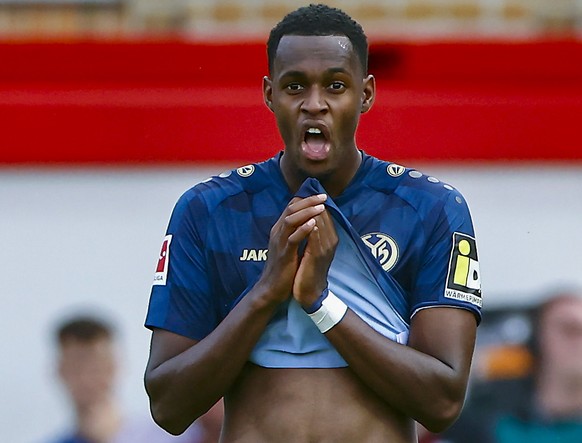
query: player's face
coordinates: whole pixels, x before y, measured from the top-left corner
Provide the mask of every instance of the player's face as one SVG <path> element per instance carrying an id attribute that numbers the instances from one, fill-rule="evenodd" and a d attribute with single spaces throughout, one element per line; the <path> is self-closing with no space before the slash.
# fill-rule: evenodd
<path id="1" fill-rule="evenodd" d="M 328 182 L 347 182 L 355 173 L 359 164 L 360 155 L 356 147 L 355 134 L 360 115 L 372 106 L 375 88 L 373 76 L 365 77 L 361 65 L 349 39 L 344 36 L 291 36 L 281 38 L 274 62 L 271 77 L 264 80 L 264 95 L 267 105 L 274 112 L 281 135 L 285 144 L 285 151 L 281 165 L 286 178 L 292 177 L 296 181 L 312 176 Z"/>

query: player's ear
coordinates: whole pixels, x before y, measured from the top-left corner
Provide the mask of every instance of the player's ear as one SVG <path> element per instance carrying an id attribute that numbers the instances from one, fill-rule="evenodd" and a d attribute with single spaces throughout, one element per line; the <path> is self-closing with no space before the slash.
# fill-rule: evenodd
<path id="1" fill-rule="evenodd" d="M 264 75 L 263 80 L 263 95 L 264 101 L 267 107 L 272 111 L 273 111 L 272 104 L 272 82 L 270 78 Z"/>
<path id="2" fill-rule="evenodd" d="M 376 88 L 375 79 L 373 75 L 369 75 L 363 80 L 362 103 L 361 113 L 365 113 L 370 110 L 374 102 L 375 98 Z"/>

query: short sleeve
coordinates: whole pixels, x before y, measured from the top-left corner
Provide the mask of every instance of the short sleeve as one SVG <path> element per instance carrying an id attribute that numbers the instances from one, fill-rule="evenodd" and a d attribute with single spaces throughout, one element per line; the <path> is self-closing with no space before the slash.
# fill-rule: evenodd
<path id="1" fill-rule="evenodd" d="M 435 221 L 431 228 L 421 260 L 421 264 L 415 286 L 413 290 L 412 315 L 422 309 L 440 306 L 447 306 L 467 309 L 474 313 L 480 323 L 482 305 L 481 280 L 477 250 L 477 246 L 471 216 L 467 203 L 462 195 L 455 190 L 451 190 L 443 199 Z"/>
<path id="2" fill-rule="evenodd" d="M 210 288 L 203 240 L 205 232 L 200 227 L 207 226 L 208 212 L 203 200 L 194 188 L 183 195 L 174 208 L 162 246 L 155 272 L 145 324 L 148 329 L 161 328 L 199 341 L 210 333 L 218 323 L 217 309 Z"/>

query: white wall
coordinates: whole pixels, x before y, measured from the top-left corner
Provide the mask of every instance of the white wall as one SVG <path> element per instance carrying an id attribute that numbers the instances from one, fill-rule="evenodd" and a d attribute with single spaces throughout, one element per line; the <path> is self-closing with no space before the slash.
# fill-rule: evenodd
<path id="1" fill-rule="evenodd" d="M 124 370 L 120 395 L 127 410 L 139 414 L 147 414 L 147 400 L 141 383 L 148 350 L 149 334 L 142 326 L 146 310 L 151 279 L 168 218 L 176 198 L 191 185 L 226 168 L 220 166 L 207 168 L 109 169 L 0 169 L 0 233 L 2 282 L 0 289 L 2 337 L 0 341 L 0 396 L 0 441 L 14 443 L 41 443 L 67 425 L 69 418 L 67 405 L 53 374 L 52 326 L 66 313 L 86 307 L 98 308 L 119 321 L 124 355 Z M 491 306 L 513 302 L 528 302 L 556 284 L 572 283 L 582 286 L 582 166 L 550 166 L 502 167 L 498 165 L 472 167 L 428 165 L 420 169 L 454 185 L 464 193 L 472 209 L 477 233 L 486 305 Z"/>

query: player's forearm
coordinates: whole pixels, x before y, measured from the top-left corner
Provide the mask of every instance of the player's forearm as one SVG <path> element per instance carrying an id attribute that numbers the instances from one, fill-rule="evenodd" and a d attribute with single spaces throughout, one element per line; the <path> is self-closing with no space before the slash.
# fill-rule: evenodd
<path id="1" fill-rule="evenodd" d="M 326 336 L 345 359 L 358 377 L 390 405 L 423 424 L 428 429 L 435 432 L 442 431 L 452 424 L 460 412 L 464 399 L 468 376 L 468 365 L 448 364 L 432 356 L 405 345 L 401 345 L 382 336 L 371 328 L 352 311 L 348 311 L 344 319 L 328 332 Z"/>
<path id="2" fill-rule="evenodd" d="M 146 372 L 146 386 L 150 399 L 152 414 L 158 424 L 172 434 L 180 434 L 197 418 L 203 414 L 219 399 L 225 394 L 240 373 L 247 360 L 249 355 L 271 317 L 277 305 L 270 302 L 264 302 L 265 298 L 255 290 L 249 292 L 214 331 L 202 340 L 179 354 Z"/>

